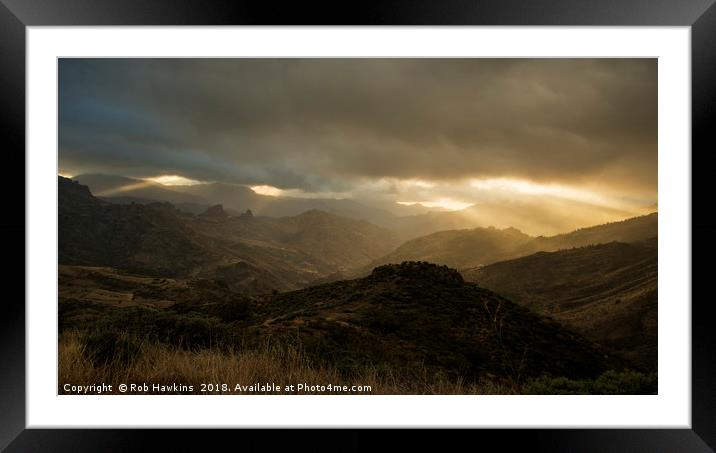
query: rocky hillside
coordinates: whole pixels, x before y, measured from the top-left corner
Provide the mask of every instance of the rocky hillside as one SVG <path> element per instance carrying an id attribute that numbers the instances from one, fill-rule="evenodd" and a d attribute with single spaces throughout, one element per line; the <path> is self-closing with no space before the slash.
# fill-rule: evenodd
<path id="1" fill-rule="evenodd" d="M 658 236 L 658 214 L 655 212 L 647 215 L 632 218 L 618 222 L 614 222 L 576 230 L 572 232 L 548 237 L 538 237 L 535 246 L 541 250 L 550 251 L 597 244 L 604 244 L 615 241 L 627 243 L 644 241 Z"/>
<path id="2" fill-rule="evenodd" d="M 593 348 L 591 344 L 553 322 L 548 321 L 488 290 L 464 281 L 458 272 L 443 266 L 420 262 L 408 262 L 378 267 L 368 276 L 360 279 L 337 282 L 273 296 L 257 309 L 264 322 L 256 329 L 263 336 L 291 338 L 297 336 L 311 353 L 350 371 L 351 367 L 384 366 L 404 370 L 419 369 L 422 364 L 433 370 L 473 378 L 487 374 L 513 379 L 545 374 L 576 377 L 593 376 L 604 370 L 607 365 L 603 353 Z"/>
<path id="3" fill-rule="evenodd" d="M 129 270 L 163 276 L 187 275 L 222 258 L 220 254 L 204 246 L 200 237 L 178 219 L 182 216 L 172 205 L 159 203 L 148 205 L 117 205 L 104 202 L 92 196 L 87 187 L 71 180 L 60 177 L 58 189 L 58 228 L 59 264 L 90 265 L 119 267 Z"/>
<path id="4" fill-rule="evenodd" d="M 300 251 L 319 258 L 332 268 L 332 272 L 340 272 L 359 266 L 363 266 L 397 246 L 398 240 L 392 232 L 363 221 L 345 218 L 322 211 L 312 210 L 293 217 L 276 218 L 255 216 L 248 214 L 230 217 L 213 209 L 213 213 L 202 214 L 191 226 L 198 232 L 212 238 L 259 244 L 265 244 Z"/>
<path id="5" fill-rule="evenodd" d="M 61 176 L 58 183 L 59 203 L 59 264 L 114 267 L 132 272 L 165 277 L 203 277 L 220 279 L 235 288 L 243 287 L 248 293 L 258 293 L 289 290 L 304 287 L 315 281 L 356 266 L 364 265 L 393 248 L 398 242 L 390 232 L 363 221 L 348 219 L 318 211 L 311 211 L 295 217 L 275 218 L 255 217 L 249 212 L 236 216 L 230 215 L 218 204 L 197 215 L 181 211 L 169 203 L 129 204 L 108 203 L 93 196 L 87 187 Z"/>
<path id="6" fill-rule="evenodd" d="M 658 256 L 656 238 L 645 242 L 627 244 L 615 242 L 548 253 L 542 252 L 514 260 L 499 262 L 485 267 L 462 271 L 466 280 L 475 282 L 541 314 L 553 318 L 567 327 L 649 369 L 656 369 L 657 349 L 657 322 Z"/>

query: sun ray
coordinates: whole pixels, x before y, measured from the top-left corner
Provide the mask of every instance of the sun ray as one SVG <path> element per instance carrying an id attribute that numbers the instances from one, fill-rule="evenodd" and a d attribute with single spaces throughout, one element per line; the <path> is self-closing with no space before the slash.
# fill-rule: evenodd
<path id="1" fill-rule="evenodd" d="M 164 185 L 173 186 L 184 186 L 201 184 L 203 182 L 201 181 L 188 178 L 178 175 L 162 175 L 143 179 L 147 181 L 150 181 Z"/>

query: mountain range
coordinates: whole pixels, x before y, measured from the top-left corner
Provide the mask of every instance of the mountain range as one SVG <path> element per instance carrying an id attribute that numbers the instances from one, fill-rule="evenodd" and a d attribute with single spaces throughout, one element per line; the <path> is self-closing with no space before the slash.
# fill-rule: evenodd
<path id="1" fill-rule="evenodd" d="M 438 207 L 427 207 L 418 202 L 408 204 L 379 198 L 342 198 L 298 197 L 279 192 L 274 195 L 264 195 L 247 186 L 222 182 L 204 182 L 188 185 L 163 185 L 150 180 L 103 174 L 81 174 L 72 178 L 89 187 L 93 195 L 106 201 L 122 204 L 148 204 L 154 202 L 169 202 L 182 211 L 198 214 L 219 203 L 229 214 L 236 215 L 249 209 L 257 216 L 278 217 L 295 216 L 310 210 L 319 210 L 352 219 L 363 220 L 392 231 L 403 241 L 442 231 L 494 226 L 499 229 L 511 227 L 531 235 L 546 234 L 554 235 L 590 224 L 585 219 L 595 218 L 595 207 L 590 205 L 565 205 L 557 199 L 532 196 L 521 202 L 501 199 L 485 200 L 460 210 L 448 210 Z M 602 207 L 599 215 L 606 220 L 630 217 L 631 213 Z"/>
<path id="2" fill-rule="evenodd" d="M 58 177 L 60 264 L 109 266 L 142 273 L 167 277 L 208 276 L 226 279 L 230 285 L 237 285 L 237 281 L 244 281 L 243 286 L 257 291 L 284 290 L 306 286 L 314 280 L 367 263 L 392 249 L 399 242 L 392 233 L 363 221 L 342 218 L 326 212 L 309 211 L 294 217 L 271 218 L 255 216 L 250 211 L 238 216 L 230 216 L 218 204 L 197 215 L 182 211 L 167 202 L 116 204 L 94 197 L 87 187 L 66 178 Z"/>
<path id="3" fill-rule="evenodd" d="M 279 217 L 295 216 L 310 210 L 318 210 L 349 218 L 369 221 L 379 226 L 396 226 L 399 222 L 397 214 L 406 216 L 425 213 L 428 209 L 421 206 L 404 206 L 396 204 L 389 205 L 394 213 L 380 207 L 371 206 L 349 199 L 301 198 L 284 196 L 280 197 L 264 195 L 257 193 L 247 186 L 216 182 L 177 186 L 166 186 L 155 182 L 115 175 L 95 174 L 82 174 L 71 178 L 89 187 L 93 195 L 110 202 L 123 204 L 134 203 L 146 204 L 158 201 L 169 202 L 182 210 L 197 214 L 211 206 L 221 204 L 227 211 L 236 213 L 250 210 L 258 216 Z M 385 204 L 373 203 L 382 206 L 389 206 Z"/>
<path id="4" fill-rule="evenodd" d="M 404 243 L 390 253 L 374 261 L 363 270 L 363 274 L 378 265 L 408 261 L 427 261 L 460 269 L 479 267 L 499 261 L 515 258 L 540 251 L 554 251 L 562 249 L 616 241 L 623 242 L 641 241 L 658 236 L 658 213 L 653 213 L 648 215 L 577 230 L 572 232 L 548 237 L 543 236 L 535 237 L 529 236 L 514 228 L 497 229 L 493 227 L 443 231 L 410 240 Z"/>

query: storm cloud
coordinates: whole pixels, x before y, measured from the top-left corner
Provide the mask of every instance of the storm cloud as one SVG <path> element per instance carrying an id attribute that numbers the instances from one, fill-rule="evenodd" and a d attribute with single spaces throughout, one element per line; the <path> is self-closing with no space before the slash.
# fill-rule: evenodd
<path id="1" fill-rule="evenodd" d="M 65 173 L 101 172 L 137 177 L 177 175 L 196 180 L 268 186 L 305 193 L 349 193 L 370 190 L 396 192 L 401 181 L 418 181 L 415 198 L 431 187 L 442 187 L 446 193 L 462 192 L 476 180 L 518 180 L 538 184 L 599 188 L 623 197 L 656 202 L 657 176 L 657 61 L 653 59 L 61 59 L 59 63 L 59 167 Z"/>

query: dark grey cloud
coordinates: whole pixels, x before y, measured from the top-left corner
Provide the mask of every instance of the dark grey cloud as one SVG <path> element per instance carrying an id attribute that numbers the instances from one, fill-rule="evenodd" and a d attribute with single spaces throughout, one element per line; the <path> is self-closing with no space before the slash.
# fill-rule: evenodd
<path id="1" fill-rule="evenodd" d="M 351 185 L 368 179 L 390 178 L 447 181 L 464 178 L 509 177 L 570 184 L 591 182 L 656 192 L 657 174 L 657 62 L 653 59 L 61 59 L 59 66 L 59 146 L 60 168 L 70 172 L 97 171 L 143 177 L 173 173 L 195 179 L 269 185 L 313 191 L 350 191 Z"/>

